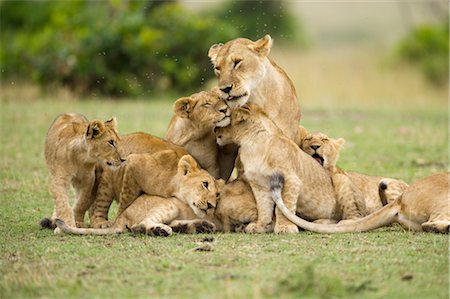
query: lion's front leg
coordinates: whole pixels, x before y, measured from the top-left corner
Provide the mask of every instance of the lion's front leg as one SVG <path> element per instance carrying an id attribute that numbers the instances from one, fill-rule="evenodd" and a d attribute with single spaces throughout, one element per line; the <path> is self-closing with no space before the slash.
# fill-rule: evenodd
<path id="1" fill-rule="evenodd" d="M 181 233 L 194 234 L 199 233 L 210 233 L 215 231 L 215 225 L 211 222 L 207 220 L 203 219 L 197 219 L 193 220 L 176 220 L 172 221 L 169 225 L 175 233 Z"/>
<path id="2" fill-rule="evenodd" d="M 249 182 L 254 195 L 256 202 L 257 209 L 258 213 L 258 217 L 256 222 L 250 222 L 245 229 L 245 233 L 264 233 L 272 231 L 272 222 L 274 207 L 274 203 L 271 197 L 271 193 L 269 187 L 269 180 L 267 180 L 267 186 L 261 186 L 253 182 Z"/>
<path id="3" fill-rule="evenodd" d="M 282 193 L 283 202 L 290 211 L 295 214 L 296 212 L 298 198 L 299 198 L 302 186 L 302 183 L 298 177 L 294 175 L 285 175 L 285 181 Z M 282 212 L 277 207 L 275 211 L 276 216 L 276 220 L 274 230 L 275 233 L 296 233 L 299 231 L 297 226 L 284 216 Z"/>
<path id="4" fill-rule="evenodd" d="M 57 173 L 53 173 L 51 181 L 51 192 L 54 202 L 54 210 L 51 221 L 52 225 L 54 222 L 56 217 L 62 219 L 69 226 L 75 226 L 75 221 L 74 214 L 69 202 L 68 190 L 70 187 L 71 179 L 71 175 L 63 172 L 61 173 Z M 59 232 L 59 228 L 55 228 L 55 233 Z"/>
<path id="5" fill-rule="evenodd" d="M 162 198 L 160 202 L 156 206 L 152 208 L 143 220 L 136 224 L 131 227 L 132 232 L 144 233 L 155 236 L 168 236 L 172 234 L 172 228 L 164 223 L 170 223 L 178 217 L 179 213 L 179 208 L 171 200 Z"/>
<path id="6" fill-rule="evenodd" d="M 134 176 L 135 174 L 133 171 L 133 165 L 128 165 L 124 173 L 121 191 L 120 193 L 119 204 L 117 215 L 119 216 L 128 206 L 130 206 L 143 191 L 141 187 L 137 181 Z"/>
<path id="7" fill-rule="evenodd" d="M 93 198 L 92 194 L 92 190 L 94 186 L 95 182 L 95 176 L 94 172 L 93 172 L 86 175 L 79 179 L 74 180 L 73 184 L 76 191 L 77 197 L 73 210 L 74 212 L 75 222 L 77 227 L 84 227 L 84 217 L 86 212 L 92 204 L 95 198 Z"/>
<path id="8" fill-rule="evenodd" d="M 91 225 L 95 228 L 105 228 L 109 227 L 113 224 L 108 221 L 108 212 L 115 195 L 114 191 L 113 180 L 113 169 L 105 168 L 101 176 L 96 196 L 95 201 L 94 209 L 91 221 Z"/>

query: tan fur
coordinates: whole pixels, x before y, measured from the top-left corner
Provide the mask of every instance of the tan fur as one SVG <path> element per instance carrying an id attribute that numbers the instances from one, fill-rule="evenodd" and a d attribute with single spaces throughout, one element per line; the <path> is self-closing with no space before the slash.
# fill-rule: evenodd
<path id="1" fill-rule="evenodd" d="M 394 200 L 379 210 L 361 219 L 341 224 L 332 225 L 312 223 L 304 220 L 298 217 L 287 208 L 283 202 L 280 186 L 276 187 L 272 186 L 274 200 L 284 215 L 299 226 L 307 230 L 322 233 L 335 233 L 368 231 L 386 225 L 397 222 L 404 228 L 408 230 L 447 233 L 449 232 L 450 218 L 449 195 L 449 189 L 450 173 L 440 173 L 423 178 L 410 185 L 399 199 Z"/>
<path id="2" fill-rule="evenodd" d="M 107 219 L 108 210 L 114 198 L 119 199 L 120 189 L 120 176 L 118 173 L 119 169 L 114 170 L 105 168 L 99 180 L 98 192 L 97 193 L 93 210 L 93 216 L 91 219 L 91 225 L 96 228 L 103 228 L 108 227 L 112 224 Z M 149 134 L 143 133 L 133 133 L 121 137 L 121 146 L 120 148 L 122 157 L 126 157 L 131 154 L 140 154 L 145 153 L 152 154 L 167 150 L 172 150 L 179 156 L 187 155 L 188 153 L 185 149 L 172 143 Z"/>
<path id="3" fill-rule="evenodd" d="M 51 191 L 55 206 L 52 218 L 53 220 L 57 217 L 64 220 L 69 226 L 83 226 L 84 214 L 93 201 L 96 181 L 96 164 L 99 168 L 101 164 L 113 166 L 119 166 L 122 161 L 118 149 L 120 139 L 116 130 L 116 118 L 103 122 L 96 120 L 90 122 L 82 115 L 74 113 L 66 113 L 57 117 L 49 129 L 45 142 L 45 158 L 51 177 Z M 72 210 L 69 201 L 69 190 L 71 183 L 76 192 L 76 200 Z"/>
<path id="4" fill-rule="evenodd" d="M 221 96 L 231 108 L 237 107 L 249 102 L 260 106 L 283 132 L 289 138 L 300 144 L 298 126 L 301 117 L 301 113 L 294 86 L 285 72 L 268 57 L 273 43 L 271 36 L 267 35 L 257 41 L 241 38 L 234 39 L 224 44 L 216 44 L 210 47 L 208 54 L 214 66 L 214 71 L 218 79 L 218 86 L 221 91 Z M 220 158 L 222 178 L 227 179 L 231 173 L 237 153 L 236 149 L 229 144 L 225 156 Z"/>
<path id="5" fill-rule="evenodd" d="M 241 175 L 235 180 L 220 187 L 220 197 L 215 214 L 218 219 L 221 223 L 223 232 L 240 231 L 248 224 L 257 220 L 257 211 L 256 202 L 249 184 Z"/>
<path id="6" fill-rule="evenodd" d="M 166 198 L 144 194 L 136 199 L 126 210 L 117 217 L 113 225 L 109 228 L 98 229 L 94 228 L 88 229 L 70 227 L 60 221 L 56 223 L 64 232 L 72 234 L 89 235 L 102 235 L 126 232 L 129 227 L 133 232 L 144 233 L 156 236 L 170 236 L 172 232 L 189 233 L 211 232 L 215 230 L 215 224 L 205 219 L 199 219 L 192 209 L 184 202 L 174 197 Z"/>
<path id="7" fill-rule="evenodd" d="M 297 135 L 297 130 L 301 115 L 295 89 L 291 81 L 284 71 L 268 58 L 273 42 L 270 36 L 268 35 L 254 42 L 244 38 L 238 38 L 230 41 L 222 45 L 212 45 L 208 54 L 215 68 L 215 73 L 218 78 L 218 85 L 222 92 L 222 98 L 227 101 L 228 105 L 232 108 L 243 105 L 248 102 L 258 104 L 290 139 L 295 139 Z M 224 89 L 228 87 L 231 88 L 228 92 Z"/>
<path id="8" fill-rule="evenodd" d="M 184 97 L 177 100 L 174 104 L 174 115 L 171 120 L 166 135 L 166 139 L 175 144 L 184 147 L 198 162 L 203 169 L 207 170 L 210 174 L 216 178 L 220 178 L 219 157 L 219 148 L 216 143 L 213 131 L 214 124 L 224 119 L 225 117 L 230 115 L 230 111 L 225 102 L 220 99 L 219 91 L 215 89 L 210 91 L 204 91 L 194 94 L 189 97 Z"/>
<path id="9" fill-rule="evenodd" d="M 330 138 L 322 133 L 319 132 L 315 133 L 309 133 L 303 137 L 301 148 L 323 166 L 330 173 L 338 199 L 338 203 L 342 212 L 342 219 L 350 219 L 362 217 L 379 209 L 383 206 L 378 190 L 379 184 L 383 177 L 377 176 L 370 176 L 355 172 L 347 172 L 340 168 L 336 165 L 339 158 L 340 151 L 345 142 L 343 138 L 336 139 Z M 384 179 L 389 181 L 390 188 L 387 192 L 388 202 L 400 197 L 403 192 L 408 186 L 404 181 L 395 179 L 385 178 Z"/>
<path id="10" fill-rule="evenodd" d="M 189 155 L 180 156 L 174 151 L 168 150 L 150 154 L 132 154 L 128 156 L 126 161 L 118 172 L 121 180 L 121 188 L 119 202 L 118 215 L 126 209 L 139 195 L 143 193 L 165 197 L 176 197 L 188 204 L 194 211 L 199 218 L 203 218 L 207 213 L 212 214 L 216 206 L 216 202 L 218 195 L 218 190 L 216 182 L 206 171 L 200 168 L 195 160 Z"/>
<path id="11" fill-rule="evenodd" d="M 249 104 L 233 110 L 231 117 L 231 126 L 216 128 L 217 143 L 221 145 L 236 142 L 240 147 L 240 160 L 243 166 L 245 177 L 250 185 L 256 200 L 258 215 L 258 219 L 247 226 L 246 232 L 266 232 L 270 230 L 272 221 L 273 203 L 269 186 L 270 176 L 277 171 L 284 174 L 286 187 L 283 192 L 283 196 L 288 209 L 310 220 L 325 219 L 337 219 L 336 201 L 330 177 L 323 168 L 297 146 L 294 142 L 283 135 L 281 131 L 257 105 Z M 289 221 L 277 209 L 274 231 L 278 233 L 289 233 L 298 231 L 297 226 Z"/>
<path id="12" fill-rule="evenodd" d="M 158 235 L 167 236 L 172 234 L 172 232 L 187 233 L 191 233 L 210 232 L 216 229 L 220 231 L 229 232 L 246 224 L 257 219 L 256 204 L 251 191 L 248 185 L 244 180 L 239 179 L 225 185 L 223 180 L 218 180 L 220 194 L 214 215 L 206 215 L 204 219 L 198 219 L 198 216 L 188 204 L 174 197 L 166 198 L 144 194 L 140 196 L 127 208 L 116 219 L 114 223 L 110 228 L 92 229 L 76 228 L 67 226 L 64 222 L 57 221 L 58 226 L 66 233 L 85 235 L 102 235 L 127 232 L 127 227 L 136 232 L 140 232 L 152 235 Z"/>

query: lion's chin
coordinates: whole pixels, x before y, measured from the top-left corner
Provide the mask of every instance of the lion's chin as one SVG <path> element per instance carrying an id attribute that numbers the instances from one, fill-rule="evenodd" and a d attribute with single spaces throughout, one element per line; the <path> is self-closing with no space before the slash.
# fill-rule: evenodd
<path id="1" fill-rule="evenodd" d="M 247 103 L 249 96 L 247 92 L 243 94 L 244 95 L 234 97 L 230 97 L 227 99 L 226 100 L 228 106 L 232 109 L 237 108 L 235 107 L 240 107 Z"/>
<path id="2" fill-rule="evenodd" d="M 225 127 L 230 125 L 231 123 L 231 118 L 228 116 L 226 116 L 215 124 L 216 127 Z"/>

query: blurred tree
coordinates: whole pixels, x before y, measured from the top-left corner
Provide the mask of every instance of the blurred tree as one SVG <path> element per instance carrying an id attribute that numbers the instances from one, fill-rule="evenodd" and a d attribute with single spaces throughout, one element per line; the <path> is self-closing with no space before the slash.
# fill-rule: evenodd
<path id="1" fill-rule="evenodd" d="M 301 45 L 306 45 L 306 40 L 304 31 L 299 18 L 290 12 L 288 3 L 281 0 L 265 0 L 261 1 L 247 0 L 228 0 L 219 6 L 215 13 L 219 19 L 225 21 L 239 31 L 240 36 L 255 40 L 267 34 L 269 34 L 280 42 Z"/>
<path id="2" fill-rule="evenodd" d="M 213 17 L 206 17 L 187 11 L 178 4 L 166 2 L 148 7 L 149 1 L 120 1 L 116 0 L 100 1 L 74 0 L 76 1 L 3 1 L 0 5 L 0 67 L 2 71 L 2 79 L 13 76 L 34 80 L 44 86 L 60 84 L 80 93 L 108 94 L 118 96 L 133 95 L 147 95 L 157 90 L 167 90 L 190 91 L 198 89 L 207 79 L 213 76 L 207 52 L 210 45 L 233 38 L 238 34 L 231 26 Z"/>
<path id="3" fill-rule="evenodd" d="M 435 84 L 440 85 L 448 84 L 449 76 L 449 25 L 448 19 L 438 24 L 421 25 L 413 29 L 400 43 L 397 50 L 401 59 L 409 62 L 419 67 L 421 71 L 429 81 Z"/>

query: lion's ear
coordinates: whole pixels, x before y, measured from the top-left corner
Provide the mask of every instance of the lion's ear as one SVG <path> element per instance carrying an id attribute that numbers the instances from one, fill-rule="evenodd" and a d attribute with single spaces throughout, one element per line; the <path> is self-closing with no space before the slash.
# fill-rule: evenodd
<path id="1" fill-rule="evenodd" d="M 117 124 L 117 122 L 116 117 L 113 116 L 112 118 L 104 122 L 105 126 L 113 130 L 116 130 Z"/>
<path id="2" fill-rule="evenodd" d="M 188 155 L 184 155 L 179 161 L 178 166 L 178 173 L 184 176 L 185 175 L 195 172 L 199 170 L 199 167 L 197 163 L 192 156 Z"/>
<path id="3" fill-rule="evenodd" d="M 86 134 L 87 138 L 96 138 L 102 135 L 105 131 L 105 126 L 101 121 L 97 120 L 94 120 L 89 123 Z"/>
<path id="4" fill-rule="evenodd" d="M 220 191 L 226 184 L 225 180 L 221 179 L 217 179 L 217 181 L 216 179 L 217 185 L 219 189 Z"/>
<path id="5" fill-rule="evenodd" d="M 246 104 L 245 104 L 237 108 L 236 109 L 236 121 L 240 122 L 248 119 L 251 113 L 250 107 Z"/>
<path id="6" fill-rule="evenodd" d="M 173 108 L 174 113 L 180 117 L 185 118 L 189 118 L 190 115 L 193 109 L 193 99 L 189 97 L 182 97 L 175 102 Z"/>
<path id="7" fill-rule="evenodd" d="M 215 44 L 210 47 L 208 53 L 208 57 L 212 60 L 210 61 L 214 64 L 216 60 L 218 53 L 223 46 L 223 44 L 221 43 L 217 44 Z"/>
<path id="8" fill-rule="evenodd" d="M 297 133 L 296 140 L 295 140 L 297 144 L 298 144 L 301 149 L 302 147 L 303 141 L 309 133 L 306 128 L 301 125 L 300 124 Z"/>
<path id="9" fill-rule="evenodd" d="M 337 139 L 332 139 L 334 143 L 338 146 L 339 149 L 342 148 L 342 147 L 345 143 L 346 142 L 345 139 L 341 138 Z"/>
<path id="10" fill-rule="evenodd" d="M 267 56 L 270 52 L 271 48 L 273 44 L 273 39 L 267 34 L 262 38 L 256 41 L 251 45 L 249 47 L 259 54 L 263 56 Z"/>

